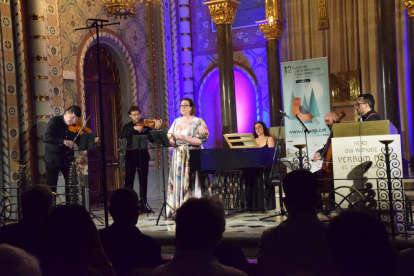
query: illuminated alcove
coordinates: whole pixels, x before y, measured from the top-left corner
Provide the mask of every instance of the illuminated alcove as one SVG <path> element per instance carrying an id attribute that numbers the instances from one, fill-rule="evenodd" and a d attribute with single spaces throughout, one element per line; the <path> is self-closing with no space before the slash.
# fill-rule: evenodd
<path id="1" fill-rule="evenodd" d="M 223 143 L 221 116 L 220 91 L 219 71 L 217 67 L 205 74 L 200 85 L 199 96 L 199 114 L 206 123 L 210 133 L 208 141 L 204 144 L 204 148 L 221 148 Z M 240 67 L 235 66 L 234 74 L 235 82 L 236 106 L 238 133 L 252 133 L 253 129 L 253 125 L 257 120 L 258 107 L 257 98 L 257 87 L 255 78 L 251 73 Z"/>

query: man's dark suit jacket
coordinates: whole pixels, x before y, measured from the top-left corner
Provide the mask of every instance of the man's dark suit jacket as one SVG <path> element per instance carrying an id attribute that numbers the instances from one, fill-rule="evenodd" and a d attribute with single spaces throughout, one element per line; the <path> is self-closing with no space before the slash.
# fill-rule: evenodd
<path id="1" fill-rule="evenodd" d="M 136 135 L 148 135 L 148 140 L 152 143 L 154 142 L 151 136 L 150 135 L 150 131 L 153 129 L 145 126 L 142 132 L 140 132 L 134 129 L 135 123 L 132 121 L 123 126 L 122 130 L 120 134 L 120 138 L 122 139 L 126 138 L 127 140 L 127 148 L 132 148 L 133 144 L 133 136 Z M 143 162 L 145 161 L 149 161 L 150 157 L 149 153 L 147 149 L 142 149 L 140 154 L 139 151 L 140 150 L 127 150 L 126 153 L 125 159 L 128 160 L 133 158 L 137 158 L 141 153 L 141 158 Z"/>
<path id="2" fill-rule="evenodd" d="M 63 161 L 67 161 L 69 158 L 74 156 L 74 152 L 72 151 L 66 146 L 63 143 L 64 140 L 69 140 L 73 141 L 76 135 L 76 133 L 69 131 L 67 125 L 64 120 L 64 116 L 53 116 L 49 121 L 43 136 L 43 141 L 46 145 L 45 146 L 45 162 L 58 164 Z"/>

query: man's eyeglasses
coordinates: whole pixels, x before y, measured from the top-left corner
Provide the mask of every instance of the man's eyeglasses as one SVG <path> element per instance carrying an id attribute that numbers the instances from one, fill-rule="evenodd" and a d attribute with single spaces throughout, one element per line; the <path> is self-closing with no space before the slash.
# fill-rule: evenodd
<path id="1" fill-rule="evenodd" d="M 356 106 L 360 106 L 362 104 L 367 104 L 363 102 L 358 102 L 357 101 Z"/>
<path id="2" fill-rule="evenodd" d="M 191 105 L 189 105 L 180 105 L 180 107 L 187 107 Z"/>

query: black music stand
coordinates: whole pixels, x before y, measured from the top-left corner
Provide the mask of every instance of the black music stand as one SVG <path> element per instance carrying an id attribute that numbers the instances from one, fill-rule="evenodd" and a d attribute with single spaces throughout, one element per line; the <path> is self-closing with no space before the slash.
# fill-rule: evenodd
<path id="1" fill-rule="evenodd" d="M 68 177 L 71 178 L 72 184 L 65 188 L 66 192 L 66 203 L 77 203 L 78 191 L 77 186 L 79 186 L 76 173 L 77 169 L 77 164 L 73 161 L 71 165 L 72 169 L 72 175 Z M 72 149 L 72 151 L 92 151 L 101 150 L 95 147 L 95 138 L 98 136 L 94 133 L 85 132 L 80 136 L 78 144 L 76 149 Z M 87 210 L 91 217 L 96 219 L 102 224 L 104 224 L 104 219 L 95 214 L 90 210 L 90 206 L 88 206 Z M 83 197 L 82 203 L 85 207 L 85 197 L 86 195 L 85 190 L 85 186 L 82 190 L 82 199 Z M 73 193 L 69 192 L 72 187 Z M 66 186 L 66 180 L 64 185 Z"/>
<path id="2" fill-rule="evenodd" d="M 163 130 L 152 130 L 154 131 L 150 131 L 151 136 L 154 140 L 155 147 L 151 147 L 154 148 L 161 148 L 161 151 L 162 155 L 161 157 L 163 161 L 164 159 L 164 150 L 162 149 L 166 148 L 173 147 L 170 143 L 168 138 L 166 134 Z M 163 202 L 160 213 L 157 219 L 156 225 L 158 225 L 160 219 L 163 214 L 164 219 L 168 219 L 167 216 L 166 209 L 167 205 L 175 214 L 175 209 L 170 206 L 167 202 L 166 197 L 165 175 L 165 167 L 163 164 L 163 189 L 164 187 L 163 194 L 164 202 Z"/>
<path id="3" fill-rule="evenodd" d="M 141 204 L 143 204 L 147 216 L 148 218 L 148 209 L 151 213 L 155 214 L 153 210 L 146 200 L 146 195 L 144 196 L 143 192 L 142 173 L 141 169 L 142 163 L 142 156 L 141 151 L 143 150 L 147 150 L 148 148 L 148 135 L 134 135 L 133 138 L 132 148 L 128 148 L 127 150 L 138 150 L 139 160 L 140 160 L 140 164 L 138 167 L 138 173 L 139 185 L 140 195 L 142 195 L 141 199 L 140 197 Z M 148 182 L 147 185 L 148 187 Z"/>
<path id="4" fill-rule="evenodd" d="M 284 210 L 283 197 L 283 191 L 282 187 L 283 185 L 281 167 L 282 162 L 281 157 L 281 146 L 280 141 L 281 127 L 283 126 L 284 122 L 284 118 L 282 117 L 279 128 L 277 140 L 275 147 L 276 148 L 274 153 L 271 170 L 269 178 L 273 186 L 273 167 L 274 161 L 276 157 L 276 151 L 277 153 L 278 158 L 279 176 L 279 199 L 280 211 L 273 215 L 269 216 L 259 219 L 261 221 L 278 216 L 287 216 L 287 212 Z"/>

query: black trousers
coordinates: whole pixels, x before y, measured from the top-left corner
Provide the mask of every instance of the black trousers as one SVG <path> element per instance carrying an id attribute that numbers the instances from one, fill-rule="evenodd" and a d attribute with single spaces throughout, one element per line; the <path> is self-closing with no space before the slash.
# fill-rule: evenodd
<path id="1" fill-rule="evenodd" d="M 71 162 L 72 161 L 68 160 L 67 161 L 63 161 L 54 163 L 45 162 L 46 166 L 47 181 L 47 185 L 51 188 L 52 191 L 56 193 L 58 179 L 59 175 L 59 171 L 61 171 L 64 177 L 65 181 L 65 185 L 68 186 L 69 182 L 69 171 L 71 163 Z"/>
<path id="2" fill-rule="evenodd" d="M 129 187 L 129 188 L 133 189 L 135 176 L 135 172 L 138 171 L 138 174 L 140 186 L 140 198 L 145 200 L 147 203 L 147 187 L 148 183 L 149 163 L 149 158 L 145 156 L 141 156 L 141 161 L 139 155 L 135 155 L 133 156 L 128 156 L 125 160 L 125 187 Z"/>

